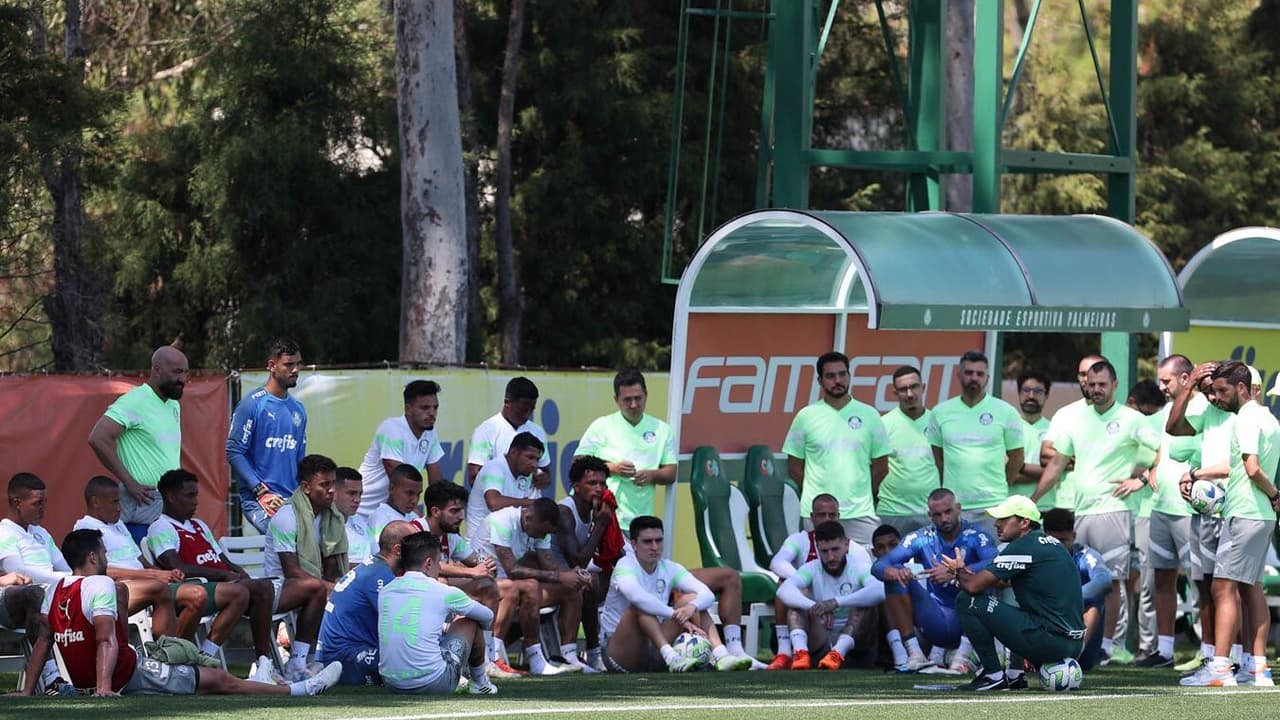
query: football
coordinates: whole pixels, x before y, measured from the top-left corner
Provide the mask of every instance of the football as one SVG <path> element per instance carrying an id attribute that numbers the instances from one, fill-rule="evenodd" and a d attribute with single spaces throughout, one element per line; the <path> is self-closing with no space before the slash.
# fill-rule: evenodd
<path id="1" fill-rule="evenodd" d="M 1083 670 L 1075 658 L 1067 658 L 1055 663 L 1046 663 L 1041 666 L 1039 673 L 1042 688 L 1055 692 L 1074 690 L 1080 688 L 1083 680 Z"/>
<path id="2" fill-rule="evenodd" d="M 693 659 L 700 666 L 709 664 L 711 660 L 712 650 L 709 640 L 703 636 L 688 632 L 685 632 L 676 637 L 671 646 L 681 657 Z"/>
<path id="3" fill-rule="evenodd" d="M 1226 490 L 1209 480 L 1199 479 L 1192 484 L 1190 492 L 1190 505 L 1197 512 L 1204 515 L 1213 515 L 1220 511 L 1226 499 Z"/>

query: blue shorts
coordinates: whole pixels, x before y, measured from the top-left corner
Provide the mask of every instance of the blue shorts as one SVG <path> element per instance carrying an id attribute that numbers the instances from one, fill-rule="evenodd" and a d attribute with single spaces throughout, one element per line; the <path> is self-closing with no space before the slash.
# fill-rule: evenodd
<path id="1" fill-rule="evenodd" d="M 377 647 L 372 647 L 352 653 L 335 653 L 321 652 L 317 654 L 317 660 L 326 664 L 337 661 L 342 663 L 342 673 L 339 679 L 339 685 L 381 685 L 382 681 L 379 671 L 379 656 Z"/>
<path id="2" fill-rule="evenodd" d="M 913 624 L 921 635 L 930 645 L 948 648 L 955 648 L 959 646 L 962 633 L 958 616 L 953 606 L 945 604 L 918 581 L 912 581 L 904 587 L 902 583 L 890 582 L 885 584 L 886 594 L 908 594 L 912 602 Z"/>

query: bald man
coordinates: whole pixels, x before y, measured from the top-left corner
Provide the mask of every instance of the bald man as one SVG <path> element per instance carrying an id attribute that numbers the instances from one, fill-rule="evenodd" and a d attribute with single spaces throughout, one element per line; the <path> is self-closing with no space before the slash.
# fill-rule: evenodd
<path id="1" fill-rule="evenodd" d="M 160 517 L 162 502 L 155 488 L 160 477 L 165 471 L 180 468 L 181 433 L 180 402 L 189 373 L 187 357 L 175 347 L 164 346 L 153 352 L 150 375 L 146 383 L 118 397 L 96 423 L 89 436 L 89 444 L 100 461 L 121 485 L 122 518 L 134 539 L 140 542 L 150 524 Z"/>

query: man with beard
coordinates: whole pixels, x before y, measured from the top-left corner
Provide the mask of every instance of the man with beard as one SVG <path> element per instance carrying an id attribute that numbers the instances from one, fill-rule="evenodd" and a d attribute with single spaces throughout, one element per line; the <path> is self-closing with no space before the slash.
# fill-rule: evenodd
<path id="1" fill-rule="evenodd" d="M 874 408 L 856 400 L 849 393 L 849 361 L 844 354 L 835 351 L 821 355 L 816 362 L 818 381 L 822 391 L 820 400 L 800 410 L 794 418 L 781 450 L 788 456 L 787 464 L 788 474 L 801 490 L 801 507 L 810 507 L 817 494 L 829 493 L 840 501 L 840 521 L 848 537 L 863 545 L 870 545 L 872 533 L 880 523 L 874 511 L 874 494 L 888 471 L 889 444 L 882 420 Z"/>
<path id="2" fill-rule="evenodd" d="M 932 420 L 926 430 L 943 485 L 953 491 L 963 510 L 963 519 L 990 532 L 994 532 L 991 518 L 982 511 L 1003 501 L 1023 464 L 1024 425 L 1012 405 L 987 393 L 989 363 L 987 357 L 978 351 L 967 351 L 960 359 L 957 375 L 962 387 L 961 395 L 943 402 L 934 408 Z"/>
<path id="3" fill-rule="evenodd" d="M 289 390 L 297 385 L 301 359 L 299 346 L 291 339 L 277 338 L 269 344 L 267 356 L 268 379 L 265 385 L 248 394 L 236 407 L 226 445 L 226 456 L 238 485 L 243 517 L 265 535 L 270 519 L 296 490 L 298 465 L 306 454 L 306 412 L 301 402 L 289 394 Z"/>
<path id="4" fill-rule="evenodd" d="M 435 428 L 439 409 L 440 386 L 436 382 L 428 380 L 415 380 L 408 383 L 403 390 L 404 413 L 385 419 L 378 425 L 372 442 L 358 471 L 363 480 L 363 493 L 359 514 L 367 520 L 388 497 L 390 483 L 389 474 L 402 464 L 408 464 L 426 474 L 428 484 L 435 484 L 443 479 L 440 463 L 444 456 Z"/>
<path id="5" fill-rule="evenodd" d="M 1116 635 L 1116 626 L 1121 608 L 1121 586 L 1129 574 L 1130 548 L 1132 540 L 1132 515 L 1127 498 L 1147 485 L 1144 465 L 1159 447 L 1159 438 L 1144 415 L 1117 402 L 1114 396 L 1117 384 L 1115 368 L 1104 359 L 1087 369 L 1086 384 L 1090 398 L 1090 409 L 1080 413 L 1066 430 L 1055 438 L 1056 452 L 1045 468 L 1032 499 L 1037 500 L 1052 488 L 1069 462 L 1074 460 L 1076 532 L 1079 542 L 1101 553 L 1113 578 L 1113 588 L 1106 600 L 1106 615 L 1102 651 L 1110 656 Z"/>
<path id="6" fill-rule="evenodd" d="M 1101 355 L 1091 354 L 1081 358 L 1077 366 L 1077 381 L 1080 388 L 1081 398 L 1059 409 L 1052 418 L 1047 432 L 1042 442 L 1039 457 L 1040 468 L 1046 467 L 1054 455 L 1054 439 L 1072 425 L 1077 415 L 1089 407 L 1089 395 L 1085 386 L 1085 382 L 1088 369 L 1098 362 L 1105 359 Z M 1066 508 L 1074 508 L 1074 499 L 1071 478 L 1073 463 L 1069 462 L 1059 478 L 1057 486 L 1054 491 L 1057 495 L 1055 505 Z"/>
<path id="7" fill-rule="evenodd" d="M 940 483 L 937 467 L 933 459 L 931 445 L 923 433 L 933 415 L 924 405 L 925 386 L 920 371 L 915 367 L 903 366 L 895 370 L 892 377 L 893 388 L 898 400 L 898 407 L 882 415 L 891 451 L 888 461 L 888 473 L 878 490 L 876 510 L 883 523 L 892 525 L 902 533 L 908 533 L 929 524 L 927 497 Z"/>
<path id="8" fill-rule="evenodd" d="M 188 375 L 188 360 L 182 352 L 171 346 L 162 346 L 153 353 L 150 375 L 147 382 L 120 396 L 105 412 L 92 429 L 88 441 L 96 456 L 122 486 L 121 501 L 122 517 L 135 542 L 141 541 L 149 525 L 161 515 L 162 501 L 155 488 L 162 473 L 180 467 L 181 438 L 180 402 Z"/>
<path id="9" fill-rule="evenodd" d="M 1018 480 L 1011 488 L 1011 494 L 1032 495 L 1043 471 L 1041 463 L 1041 447 L 1050 426 L 1050 420 L 1042 415 L 1051 389 L 1051 381 L 1045 373 L 1035 369 L 1025 371 L 1018 376 L 1016 384 L 1019 402 L 1018 410 L 1023 422 L 1024 436 L 1024 463 L 1019 473 Z M 1056 488 L 1043 496 L 1037 504 L 1042 511 L 1055 507 L 1057 492 Z"/>
<path id="10" fill-rule="evenodd" d="M 1280 454 L 1280 428 L 1267 409 L 1251 401 L 1251 380 L 1247 366 L 1237 361 L 1201 364 L 1190 376 L 1196 386 L 1204 376 L 1212 378 L 1212 405 L 1199 417 L 1185 413 L 1189 400 L 1179 399 L 1170 414 L 1167 430 L 1176 436 L 1203 432 L 1202 458 L 1205 468 L 1193 468 L 1179 484 L 1183 497 L 1189 499 L 1191 484 L 1198 479 L 1211 479 L 1226 487 L 1226 502 L 1222 511 L 1221 538 L 1213 563 L 1211 590 L 1214 604 L 1214 656 L 1193 675 L 1182 680 L 1182 685 L 1220 687 L 1241 684 L 1274 685 L 1264 654 L 1271 621 L 1261 585 L 1267 550 L 1276 527 L 1276 508 L 1280 503 L 1280 493 L 1272 480 Z M 1243 655 L 1239 676 L 1233 673 L 1228 653 L 1241 626 L 1252 653 Z M 1223 444 L 1228 448 L 1226 458 L 1221 454 Z"/>

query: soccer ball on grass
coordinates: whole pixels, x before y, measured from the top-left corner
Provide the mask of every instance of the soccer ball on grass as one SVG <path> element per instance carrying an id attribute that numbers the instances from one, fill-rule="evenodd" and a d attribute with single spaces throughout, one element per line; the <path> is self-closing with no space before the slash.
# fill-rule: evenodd
<path id="1" fill-rule="evenodd" d="M 712 649 L 709 641 L 706 637 L 693 633 L 685 632 L 678 635 L 672 643 L 672 647 L 681 657 L 695 660 L 699 667 L 710 663 L 712 655 Z"/>
<path id="2" fill-rule="evenodd" d="M 1042 688 L 1049 691 L 1058 692 L 1080 689 L 1083 679 L 1083 670 L 1075 658 L 1067 658 L 1057 662 L 1046 663 L 1041 666 L 1039 673 Z"/>

